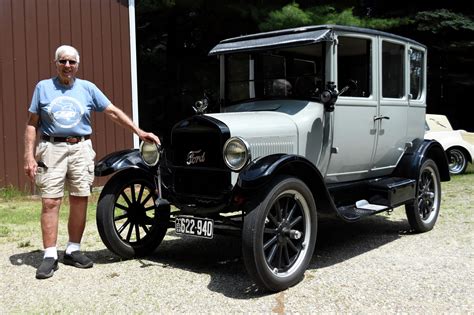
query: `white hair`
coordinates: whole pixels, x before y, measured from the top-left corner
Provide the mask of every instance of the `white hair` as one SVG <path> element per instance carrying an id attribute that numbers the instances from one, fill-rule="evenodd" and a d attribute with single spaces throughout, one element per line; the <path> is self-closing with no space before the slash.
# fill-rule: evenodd
<path id="1" fill-rule="evenodd" d="M 56 49 L 55 56 L 55 61 L 58 61 L 60 56 L 65 53 L 68 53 L 73 55 L 76 57 L 76 61 L 79 63 L 80 62 L 80 58 L 79 53 L 77 49 L 71 46 L 67 45 L 62 45 Z"/>

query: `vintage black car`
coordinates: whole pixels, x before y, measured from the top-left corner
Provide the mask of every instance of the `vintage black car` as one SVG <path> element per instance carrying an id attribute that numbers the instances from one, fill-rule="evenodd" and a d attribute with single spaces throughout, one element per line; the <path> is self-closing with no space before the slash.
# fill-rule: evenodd
<path id="1" fill-rule="evenodd" d="M 300 282 L 313 255 L 320 219 L 335 219 L 351 222 L 405 205 L 409 226 L 418 233 L 433 229 L 439 213 L 441 200 L 441 181 L 450 180 L 446 154 L 439 142 L 423 139 L 426 105 L 426 47 L 410 39 L 379 31 L 343 26 L 321 25 L 249 35 L 222 41 L 209 54 L 220 59 L 220 113 L 205 114 L 206 98 L 196 104 L 196 115 L 176 124 L 172 130 L 170 147 L 160 148 L 153 144 L 142 143 L 140 148 L 113 153 L 103 158 L 96 166 L 96 175 L 103 176 L 115 173 L 103 188 L 97 208 L 97 224 L 100 235 L 107 248 L 125 258 L 150 254 L 157 248 L 170 228 L 179 234 L 211 239 L 217 233 L 225 233 L 241 237 L 243 261 L 250 275 L 259 286 L 270 291 L 282 290 Z"/>

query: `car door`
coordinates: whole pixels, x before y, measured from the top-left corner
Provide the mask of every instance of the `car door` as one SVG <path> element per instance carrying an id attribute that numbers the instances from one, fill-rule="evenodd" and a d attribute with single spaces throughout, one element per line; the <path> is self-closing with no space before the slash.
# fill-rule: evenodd
<path id="1" fill-rule="evenodd" d="M 376 125 L 376 145 L 371 172 L 373 176 L 379 176 L 389 174 L 393 171 L 404 152 L 408 144 L 412 139 L 408 140 L 407 136 L 408 108 L 408 96 L 406 83 L 407 61 L 407 48 L 405 43 L 380 37 L 378 42 L 379 46 L 379 67 L 380 99 L 377 114 L 374 118 L 374 122 Z"/>
<path id="2" fill-rule="evenodd" d="M 358 87 L 345 93 L 338 98 L 333 115 L 333 147 L 326 177 L 327 183 L 356 180 L 367 178 L 371 168 L 377 132 L 377 122 L 373 119 L 377 115 L 378 97 L 375 82 L 377 66 L 375 52 L 376 37 L 363 34 L 340 33 L 337 39 L 336 57 L 333 63 L 335 67 L 332 72 L 339 90 L 345 86 L 350 79 L 358 81 Z"/>

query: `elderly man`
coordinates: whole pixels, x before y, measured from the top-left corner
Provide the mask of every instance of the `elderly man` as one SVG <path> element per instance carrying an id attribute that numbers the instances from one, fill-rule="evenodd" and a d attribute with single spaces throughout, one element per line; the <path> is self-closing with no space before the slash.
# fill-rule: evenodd
<path id="1" fill-rule="evenodd" d="M 94 161 L 95 155 L 90 138 L 92 132 L 91 119 L 91 111 L 103 112 L 113 121 L 137 134 L 142 141 L 161 143 L 156 135 L 142 130 L 121 110 L 112 104 L 104 94 L 91 82 L 76 77 L 80 61 L 79 52 L 73 47 L 64 45 L 57 48 L 54 59 L 58 76 L 38 82 L 35 89 L 29 110 L 29 115 L 24 138 L 25 143 L 24 170 L 27 176 L 36 183 L 41 193 L 42 201 L 41 224 L 44 251 L 44 258 L 36 273 L 36 278 L 43 279 L 51 277 L 58 268 L 57 238 L 59 210 L 66 185 L 69 192 L 70 209 L 68 223 L 69 241 L 62 261 L 66 264 L 81 268 L 89 268 L 93 266 L 93 262 L 79 250 L 85 226 L 88 198 L 94 178 Z M 39 142 L 35 150 L 37 132 L 39 135 Z"/>

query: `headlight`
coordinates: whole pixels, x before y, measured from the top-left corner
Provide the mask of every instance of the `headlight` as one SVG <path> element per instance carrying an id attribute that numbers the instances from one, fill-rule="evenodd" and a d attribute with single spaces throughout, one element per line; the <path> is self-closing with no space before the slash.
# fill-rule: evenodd
<path id="1" fill-rule="evenodd" d="M 159 162 L 160 156 L 159 146 L 154 143 L 151 143 L 143 141 L 144 142 L 141 142 L 139 150 L 142 158 L 145 163 L 149 166 L 154 166 Z"/>
<path id="2" fill-rule="evenodd" d="M 248 162 L 250 158 L 250 151 L 249 146 L 247 142 L 241 138 L 237 137 L 233 137 L 226 141 L 223 150 L 223 157 L 226 164 L 230 169 L 234 171 L 238 171 L 244 167 Z"/>

